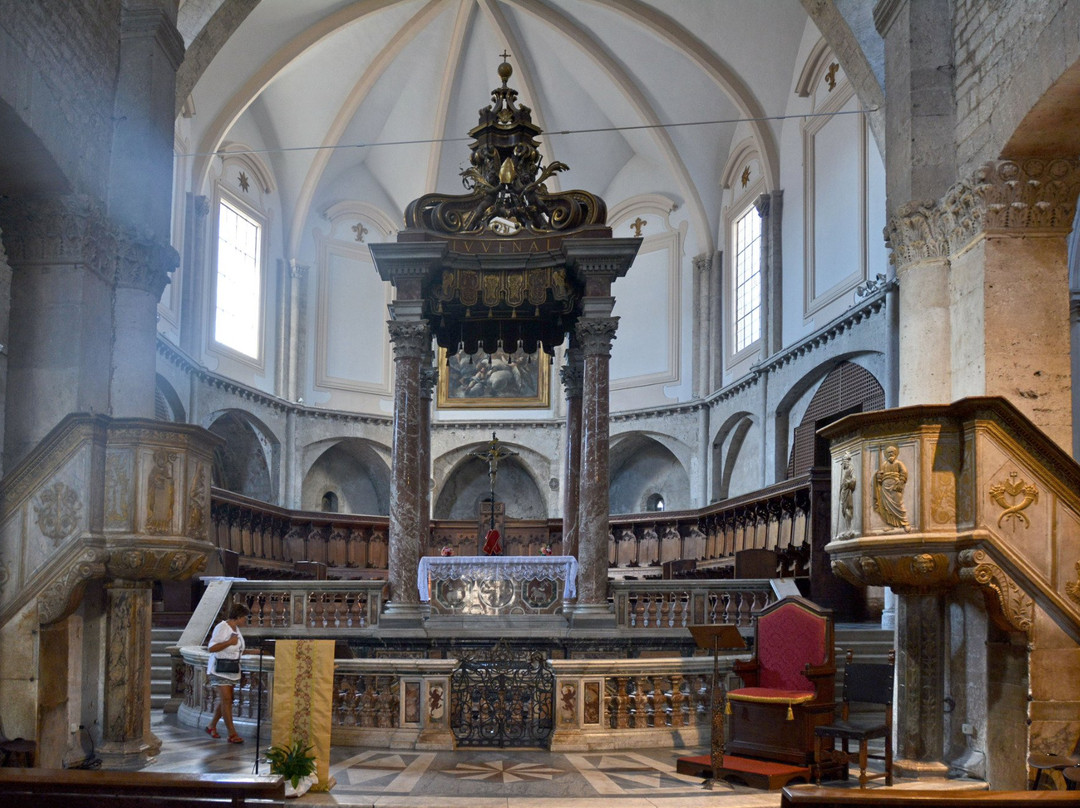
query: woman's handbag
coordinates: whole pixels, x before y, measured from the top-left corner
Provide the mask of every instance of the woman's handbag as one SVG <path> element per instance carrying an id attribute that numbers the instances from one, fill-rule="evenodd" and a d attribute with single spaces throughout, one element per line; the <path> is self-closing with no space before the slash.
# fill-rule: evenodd
<path id="1" fill-rule="evenodd" d="M 215 672 L 218 673 L 235 674 L 240 672 L 240 659 L 227 659 L 218 657 L 216 661 L 215 668 Z"/>

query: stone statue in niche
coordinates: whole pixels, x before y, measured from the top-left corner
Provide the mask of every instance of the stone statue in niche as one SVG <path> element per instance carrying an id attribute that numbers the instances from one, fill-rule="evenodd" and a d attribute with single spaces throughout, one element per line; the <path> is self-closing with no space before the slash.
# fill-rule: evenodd
<path id="1" fill-rule="evenodd" d="M 849 451 L 845 453 L 840 462 L 840 479 L 838 488 L 839 504 L 839 527 L 850 527 L 853 519 L 854 509 L 854 493 L 857 484 L 853 469 L 852 459 Z"/>
<path id="2" fill-rule="evenodd" d="M 898 450 L 896 446 L 889 446 L 884 450 L 882 462 L 874 477 L 875 491 L 875 509 L 885 522 L 892 527 L 909 529 L 909 523 L 903 500 L 903 495 L 908 477 L 906 466 L 898 458 Z"/>

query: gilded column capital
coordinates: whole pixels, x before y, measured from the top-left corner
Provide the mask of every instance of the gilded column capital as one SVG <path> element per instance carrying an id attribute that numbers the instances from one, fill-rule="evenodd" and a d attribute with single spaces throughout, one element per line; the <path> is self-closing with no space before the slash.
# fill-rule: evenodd
<path id="1" fill-rule="evenodd" d="M 615 338 L 619 317 L 604 317 L 602 318 L 580 318 L 575 327 L 575 336 L 584 356 L 610 356 L 611 343 Z"/>
<path id="2" fill-rule="evenodd" d="M 116 241 L 115 283 L 117 287 L 131 288 L 147 291 L 156 299 L 160 297 L 165 287 L 170 281 L 170 275 L 180 263 L 180 255 L 171 245 L 160 242 L 152 237 L 127 230 L 117 234 Z"/>
<path id="3" fill-rule="evenodd" d="M 395 359 L 424 359 L 430 349 L 431 338 L 429 325 L 426 321 L 398 320 L 391 320 L 387 323 Z"/>
<path id="4" fill-rule="evenodd" d="M 1034 602 L 1002 569 L 984 549 L 965 549 L 958 554 L 959 576 L 961 581 L 973 584 L 982 589 L 987 602 L 988 611 L 1004 630 L 1029 632 L 1033 626 L 1034 616 Z"/>

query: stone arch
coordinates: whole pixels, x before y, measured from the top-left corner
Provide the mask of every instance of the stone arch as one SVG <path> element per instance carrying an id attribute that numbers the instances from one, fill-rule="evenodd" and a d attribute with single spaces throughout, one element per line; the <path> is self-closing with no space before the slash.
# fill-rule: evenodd
<path id="1" fill-rule="evenodd" d="M 224 445 L 215 450 L 212 484 L 238 494 L 271 503 L 277 500 L 273 471 L 280 449 L 280 443 L 268 427 L 252 415 L 241 410 L 231 409 L 214 414 L 207 429 L 225 441 Z"/>
<path id="2" fill-rule="evenodd" d="M 712 480 L 711 501 L 718 501 L 743 492 L 761 481 L 755 481 L 749 485 L 737 483 L 733 492 L 732 483 L 735 470 L 743 459 L 743 450 L 747 443 L 748 434 L 755 422 L 749 412 L 741 411 L 733 414 L 722 424 L 713 441 L 711 450 L 712 470 Z"/>
<path id="3" fill-rule="evenodd" d="M 786 477 L 790 478 L 802 475 L 815 466 L 825 466 L 829 464 L 828 443 L 815 435 L 818 429 L 848 414 L 885 408 L 885 397 L 882 385 L 868 370 L 852 362 L 842 360 L 825 375 L 810 401 L 799 425 L 794 429 L 788 461 Z"/>
<path id="4" fill-rule="evenodd" d="M 158 420 L 181 423 L 186 422 L 185 409 L 180 398 L 175 389 L 162 375 L 156 373 L 155 384 L 155 418 Z"/>
<path id="5" fill-rule="evenodd" d="M 338 512 L 371 515 L 388 515 L 390 495 L 390 468 L 385 458 L 387 449 L 361 438 L 345 438 L 325 447 L 310 465 L 305 474 L 301 488 L 301 507 L 305 510 L 322 510 L 328 494 L 332 495 Z"/>
<path id="6" fill-rule="evenodd" d="M 636 432 L 622 435 L 612 441 L 609 458 L 610 478 L 609 489 L 610 513 L 629 513 L 644 512 L 651 496 L 659 494 L 663 499 L 665 510 L 679 510 L 691 507 L 690 480 L 686 467 L 673 450 L 662 441 L 662 436 Z"/>
<path id="7" fill-rule="evenodd" d="M 477 443 L 461 449 L 460 456 L 445 476 L 434 499 L 433 517 L 437 519 L 475 519 L 479 512 L 479 503 L 490 496 L 490 483 L 486 463 L 473 456 L 471 452 L 485 449 L 487 444 Z M 548 519 L 547 503 L 541 489 L 531 469 L 519 455 L 507 458 L 499 462 L 495 491 L 495 500 L 506 503 L 506 518 L 511 519 Z M 512 451 L 524 451 L 519 447 L 503 442 L 503 447 Z"/>

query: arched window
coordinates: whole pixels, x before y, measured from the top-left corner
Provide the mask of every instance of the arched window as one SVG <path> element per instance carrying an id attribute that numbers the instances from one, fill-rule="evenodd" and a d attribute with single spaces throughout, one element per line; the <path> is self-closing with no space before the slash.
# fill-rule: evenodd
<path id="1" fill-rule="evenodd" d="M 645 509 L 648 512 L 661 512 L 665 510 L 665 502 L 663 496 L 659 493 L 653 493 L 648 496 L 646 500 Z"/>
<path id="2" fill-rule="evenodd" d="M 324 512 L 333 513 L 337 513 L 339 508 L 338 501 L 338 496 L 333 491 L 326 491 L 322 497 L 321 510 Z"/>

